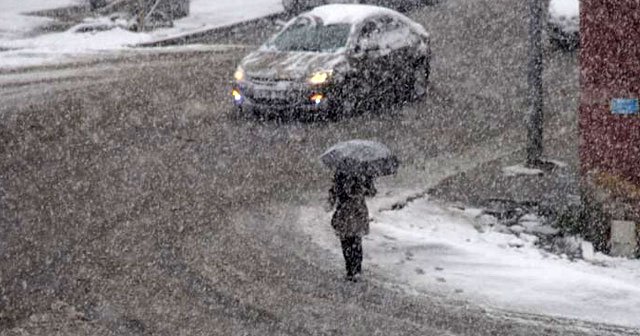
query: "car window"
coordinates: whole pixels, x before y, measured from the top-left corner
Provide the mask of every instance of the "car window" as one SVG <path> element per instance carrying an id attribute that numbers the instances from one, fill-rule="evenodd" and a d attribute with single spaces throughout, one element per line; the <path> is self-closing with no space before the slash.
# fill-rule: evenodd
<path id="1" fill-rule="evenodd" d="M 409 27 L 403 22 L 395 18 L 387 16 L 383 16 L 378 19 L 381 30 L 379 37 L 379 43 L 382 48 L 389 48 L 394 49 L 413 44 L 416 38 Z"/>
<path id="2" fill-rule="evenodd" d="M 401 48 L 404 46 L 414 44 L 416 37 L 407 24 L 393 17 L 387 16 L 382 16 L 366 22 L 362 28 L 358 38 L 358 44 L 361 48 L 365 48 L 374 46 L 381 49 L 394 49 Z"/>
<path id="3" fill-rule="evenodd" d="M 378 42 L 380 39 L 381 30 L 380 23 L 374 20 L 370 20 L 365 22 L 362 27 L 358 36 L 357 43 L 361 48 L 365 48 L 372 46 L 378 46 Z"/>
<path id="4" fill-rule="evenodd" d="M 265 47 L 272 48 L 282 51 L 297 51 L 320 52 L 334 52 L 341 48 L 345 47 L 351 30 L 351 25 L 346 23 L 324 25 L 322 22 L 315 21 L 308 18 L 301 18 L 295 22 L 280 33 L 271 41 Z"/>
<path id="5" fill-rule="evenodd" d="M 359 36 L 358 40 L 369 39 L 374 36 L 380 33 L 380 27 L 378 23 L 374 21 L 367 21 L 363 26 L 359 35 Z"/>

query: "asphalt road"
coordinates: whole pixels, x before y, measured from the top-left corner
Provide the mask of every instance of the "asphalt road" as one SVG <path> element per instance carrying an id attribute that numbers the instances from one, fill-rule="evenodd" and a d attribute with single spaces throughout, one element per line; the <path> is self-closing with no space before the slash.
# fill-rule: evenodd
<path id="1" fill-rule="evenodd" d="M 311 202 L 328 187 L 329 173 L 320 167 L 316 157 L 331 143 L 349 138 L 375 138 L 389 145 L 404 161 L 403 175 L 398 184 L 415 185 L 414 177 L 425 174 L 425 161 L 486 147 L 517 147 L 524 140 L 526 40 L 525 5 L 509 0 L 450 0 L 409 13 L 432 33 L 434 55 L 431 88 L 423 101 L 336 122 L 260 121 L 230 116 L 229 80 L 245 49 L 137 55 L 77 66 L 0 75 L 0 285 L 0 335 L 98 335 L 627 335 L 633 332 L 614 327 L 486 309 L 438 295 L 417 298 L 379 285 L 374 281 L 353 285 L 342 283 L 340 270 L 322 268 L 321 253 L 287 229 L 287 206 Z M 548 91 L 547 123 L 550 134 L 574 136 L 577 89 L 576 54 L 548 49 L 545 79 Z M 218 42 L 256 44 L 269 26 L 212 38 Z"/>

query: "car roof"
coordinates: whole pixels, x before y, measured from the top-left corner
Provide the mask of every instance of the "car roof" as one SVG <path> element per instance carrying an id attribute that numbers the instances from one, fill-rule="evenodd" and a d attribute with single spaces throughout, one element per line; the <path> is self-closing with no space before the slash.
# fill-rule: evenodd
<path id="1" fill-rule="evenodd" d="M 317 7 L 301 15 L 306 16 L 315 17 L 322 20 L 323 24 L 337 24 L 341 23 L 350 24 L 356 24 L 370 17 L 381 15 L 390 15 L 396 17 L 403 16 L 397 12 L 387 8 L 370 5 L 352 4 L 330 4 Z"/>

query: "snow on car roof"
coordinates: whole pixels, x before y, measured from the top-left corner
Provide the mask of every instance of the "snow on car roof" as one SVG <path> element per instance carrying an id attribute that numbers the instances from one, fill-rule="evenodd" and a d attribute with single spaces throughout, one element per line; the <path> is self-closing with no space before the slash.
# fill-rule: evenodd
<path id="1" fill-rule="evenodd" d="M 332 24 L 343 23 L 354 24 L 372 16 L 383 14 L 398 16 L 400 14 L 387 8 L 369 5 L 351 4 L 331 4 L 317 7 L 305 14 L 306 15 L 320 18 L 324 24 Z"/>

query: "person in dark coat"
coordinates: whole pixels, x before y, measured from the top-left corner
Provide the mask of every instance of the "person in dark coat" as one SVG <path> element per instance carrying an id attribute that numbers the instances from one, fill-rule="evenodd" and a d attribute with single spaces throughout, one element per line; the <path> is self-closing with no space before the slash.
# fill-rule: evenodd
<path id="1" fill-rule="evenodd" d="M 332 227 L 336 232 L 340 240 L 345 261 L 346 267 L 346 279 L 350 281 L 357 281 L 361 272 L 361 268 L 363 256 L 362 245 L 362 237 L 369 233 L 369 216 L 367 207 L 365 201 L 365 196 L 375 194 L 375 190 L 372 178 L 369 180 L 365 177 L 340 171 L 335 172 L 333 185 L 329 191 L 329 201 L 331 205 L 336 207 L 331 222 Z"/>
<path id="2" fill-rule="evenodd" d="M 365 175 L 363 184 L 365 196 L 368 197 L 374 197 L 377 193 L 377 189 L 375 188 L 374 181 L 374 177 L 370 175 Z"/>

